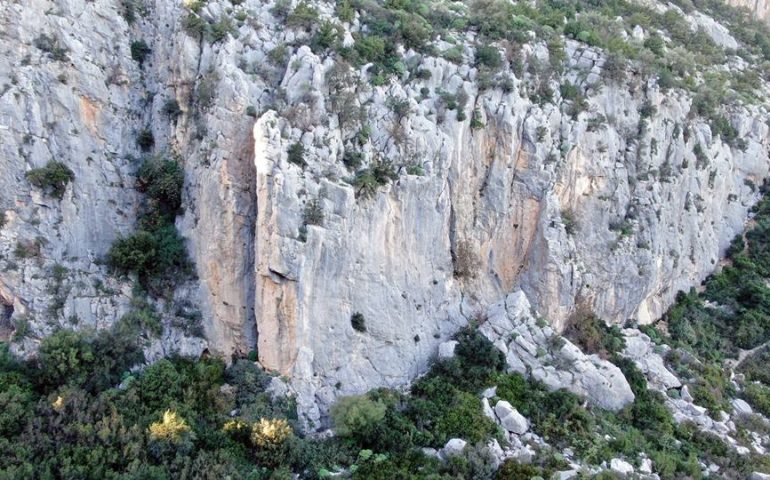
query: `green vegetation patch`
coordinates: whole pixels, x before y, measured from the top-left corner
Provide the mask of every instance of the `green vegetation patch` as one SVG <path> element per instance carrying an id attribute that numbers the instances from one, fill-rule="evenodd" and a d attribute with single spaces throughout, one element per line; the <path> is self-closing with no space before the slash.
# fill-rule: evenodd
<path id="1" fill-rule="evenodd" d="M 50 193 L 54 197 L 59 199 L 63 198 L 67 185 L 75 179 L 73 171 L 65 164 L 61 162 L 51 160 L 43 167 L 29 170 L 25 175 L 29 183 Z"/>

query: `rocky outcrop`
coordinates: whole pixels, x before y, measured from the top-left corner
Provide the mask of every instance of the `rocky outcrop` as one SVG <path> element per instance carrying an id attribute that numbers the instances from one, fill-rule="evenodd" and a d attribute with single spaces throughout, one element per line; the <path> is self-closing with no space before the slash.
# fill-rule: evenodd
<path id="1" fill-rule="evenodd" d="M 667 345 L 655 345 L 648 336 L 636 329 L 625 329 L 622 331 L 625 341 L 625 348 L 621 354 L 632 360 L 646 377 L 650 388 L 665 392 L 670 389 L 683 387 L 681 381 L 672 373 L 668 369 L 665 364 L 664 357 L 670 349 Z"/>
<path id="2" fill-rule="evenodd" d="M 770 3 L 766 0 L 729 0 L 725 3 L 738 7 L 744 8 L 750 11 L 756 19 L 766 22 L 770 22 Z"/>
<path id="3" fill-rule="evenodd" d="M 504 302 L 500 302 L 491 307 L 484 322 L 480 327 L 480 331 L 499 349 L 504 353 L 510 370 L 531 376 L 553 390 L 564 388 L 586 398 L 594 404 L 607 409 L 618 410 L 634 400 L 634 396 L 628 383 L 620 370 L 610 362 L 601 359 L 596 355 L 587 355 L 568 340 L 562 337 L 532 313 L 532 309 L 523 292 L 517 292 L 508 296 Z M 496 414 L 500 416 L 496 406 Z"/>

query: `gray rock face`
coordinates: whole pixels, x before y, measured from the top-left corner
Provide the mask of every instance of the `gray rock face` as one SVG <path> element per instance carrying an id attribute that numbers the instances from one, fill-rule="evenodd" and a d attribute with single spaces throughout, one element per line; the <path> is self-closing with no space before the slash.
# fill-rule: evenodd
<path id="1" fill-rule="evenodd" d="M 305 424 L 321 427 L 325 408 L 339 395 L 358 394 L 373 387 L 403 385 L 427 369 L 440 344 L 492 304 L 500 329 L 486 331 L 507 353 L 512 370 L 534 366 L 533 375 L 554 387 L 565 386 L 610 409 L 628 403 L 631 393 L 617 371 L 565 344 L 558 350 L 547 344 L 579 304 L 611 322 L 650 322 L 664 311 L 678 292 L 702 281 L 743 224 L 758 194 L 754 188 L 768 173 L 766 109 L 751 105 L 727 113 L 746 150 L 729 147 L 712 133 L 707 120 L 691 116 L 692 96 L 684 91 L 661 92 L 654 81 L 634 74 L 619 84 L 606 79 L 602 52 L 567 40 L 564 76 L 587 96 L 587 110 L 572 118 L 558 93 L 552 103 L 532 103 L 525 78 L 510 77 L 512 89 L 479 89 L 477 68 L 407 51 L 407 59 L 432 75 L 374 86 L 357 71 L 305 47 L 289 47 L 288 61 L 276 66 L 267 57 L 277 45 L 308 42 L 304 33 L 285 28 L 270 13 L 274 2 L 209 0 L 201 14 L 214 20 L 230 11 L 247 13 L 248 20 L 234 23 L 235 33 L 214 44 L 191 37 L 181 27 L 185 2 L 146 1 L 148 13 L 128 25 L 120 1 L 34 0 L 0 5 L 4 50 L 0 55 L 0 162 L 0 206 L 9 221 L 0 231 L 0 299 L 5 317 L 29 319 L 32 334 L 13 348 L 31 355 L 40 339 L 70 319 L 78 326 L 107 327 L 129 309 L 131 283 L 111 277 L 100 262 L 113 240 L 134 230 L 139 198 L 134 186 L 137 131 L 150 127 L 156 143 L 152 153 L 177 156 L 185 167 L 184 214 L 177 221 L 196 266 L 198 281 L 183 287 L 173 303 L 188 301 L 200 307 L 208 342 L 172 331 L 152 348 L 153 355 L 209 350 L 227 357 L 257 349 L 262 365 L 290 377 Z M 356 174 L 341 161 L 346 150 L 363 154 L 363 169 L 379 158 L 392 161 L 399 177 L 364 199 L 347 180 Z M 60 202 L 29 186 L 23 173 L 52 159 L 64 160 L 76 175 Z M 549 328 L 527 321 L 515 327 L 521 338 L 511 342 L 504 298 L 523 291 Z M 57 263 L 69 269 L 61 312 L 49 323 L 50 271 Z M 473 128 L 445 106 L 438 91 L 467 93 L 466 117 L 477 111 L 484 128 Z M 68 50 L 66 61 L 57 61 L 33 45 L 40 32 L 53 36 Z M 525 64 L 548 62 L 546 45 L 535 41 L 521 47 Z M 146 40 L 153 52 L 141 68 L 130 56 L 131 40 Z M 38 258 L 15 258 L 16 244 L 42 239 Z M 332 96 L 340 91 L 355 112 L 365 106 L 364 120 L 351 120 Z M 288 148 L 302 144 L 304 166 L 289 161 Z M 173 121 L 163 111 L 168 100 L 178 101 L 182 113 Z M 640 132 L 640 108 L 647 103 L 656 110 Z M 365 318 L 366 332 L 353 329 L 349 318 L 358 311 Z M 306 209 L 316 204 L 324 220 L 306 222 Z M 159 305 L 169 326 L 175 319 L 175 305 Z M 358 22 L 341 26 L 349 44 Z M 332 3 L 317 3 L 323 17 L 333 11 Z M 370 133 L 366 141 L 352 141 L 365 125 Z M 394 99 L 406 106 L 404 115 L 394 113 Z M 725 33 L 704 20 L 714 35 Z M 695 157 L 698 144 L 708 161 Z M 471 51 L 472 38 L 459 39 Z"/>
<path id="2" fill-rule="evenodd" d="M 523 292 L 519 291 L 508 296 L 505 301 L 493 305 L 486 314 L 486 320 L 479 329 L 493 344 L 505 354 L 510 370 L 530 375 L 552 389 L 565 388 L 585 398 L 604 409 L 618 410 L 634 400 L 634 396 L 622 372 L 614 365 L 594 355 L 585 355 L 573 344 L 559 335 L 532 314 L 532 308 Z"/>
<path id="3" fill-rule="evenodd" d="M 770 3 L 766 0 L 729 0 L 725 3 L 735 6 L 745 8 L 753 13 L 755 18 L 759 19 L 766 22 L 770 22 Z"/>

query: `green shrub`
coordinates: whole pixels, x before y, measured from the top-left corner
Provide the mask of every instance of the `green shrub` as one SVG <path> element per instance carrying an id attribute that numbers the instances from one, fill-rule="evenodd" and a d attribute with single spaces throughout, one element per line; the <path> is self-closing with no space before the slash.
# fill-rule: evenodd
<path id="1" fill-rule="evenodd" d="M 59 385 L 71 382 L 78 384 L 84 384 L 89 370 L 100 359 L 96 359 L 89 343 L 83 335 L 70 330 L 61 330 L 43 340 L 40 346 L 37 359 L 41 369 L 41 379 L 45 384 L 54 385 Z"/>
<path id="2" fill-rule="evenodd" d="M 474 109 L 471 120 L 470 125 L 471 129 L 479 129 L 484 128 L 485 125 L 482 119 L 482 115 L 480 109 Z"/>
<path id="3" fill-rule="evenodd" d="M 481 45 L 476 48 L 476 66 L 483 67 L 493 70 L 497 70 L 502 67 L 502 59 L 498 49 L 493 46 Z"/>
<path id="4" fill-rule="evenodd" d="M 385 39 L 377 36 L 368 36 L 357 38 L 354 47 L 358 56 L 366 62 L 383 62 L 386 58 L 386 43 Z"/>
<path id="5" fill-rule="evenodd" d="M 311 199 L 306 205 L 303 214 L 303 224 L 308 225 L 323 225 L 324 217 L 324 213 L 320 203 L 318 199 Z"/>
<path id="6" fill-rule="evenodd" d="M 653 34 L 644 40 L 643 46 L 651 51 L 657 56 L 663 56 L 665 47 L 665 42 L 661 36 L 657 34 Z"/>
<path id="7" fill-rule="evenodd" d="M 207 31 L 209 27 L 208 22 L 196 13 L 190 12 L 182 19 L 182 29 L 189 35 L 198 38 L 202 37 Z"/>
<path id="8" fill-rule="evenodd" d="M 365 396 L 350 396 L 341 398 L 331 407 L 330 414 L 337 434 L 344 437 L 365 437 L 369 435 L 371 430 L 375 428 L 378 423 L 384 419 L 386 410 L 386 406 L 380 402 L 372 400 Z"/>
<path id="9" fill-rule="evenodd" d="M 36 240 L 31 241 L 29 240 L 18 240 L 15 246 L 14 250 L 14 254 L 16 258 L 23 259 L 32 258 L 40 256 L 42 244 Z"/>
<path id="10" fill-rule="evenodd" d="M 483 415 L 480 400 L 477 394 L 461 390 L 462 385 L 455 384 L 450 372 L 463 366 L 460 361 L 440 363 L 425 377 L 413 385 L 406 413 L 419 430 L 415 443 L 439 447 L 443 446 L 450 438 L 463 438 L 471 442 L 483 441 L 491 436 L 496 430 L 495 423 Z M 457 372 L 461 377 L 463 372 Z"/>
<path id="11" fill-rule="evenodd" d="M 355 17 L 355 10 L 351 4 L 348 0 L 343 0 L 336 3 L 336 13 L 338 18 L 343 22 L 351 22 Z"/>
<path id="12" fill-rule="evenodd" d="M 358 152 L 351 149 L 346 149 L 343 158 L 343 162 L 347 168 L 352 169 L 356 169 L 360 167 L 364 160 L 364 156 L 362 152 Z"/>
<path id="13" fill-rule="evenodd" d="M 573 235 L 576 231 L 578 227 L 578 223 L 574 210 L 570 209 L 565 209 L 561 211 L 561 215 L 562 221 L 564 225 L 565 231 L 568 235 Z"/>
<path id="14" fill-rule="evenodd" d="M 235 31 L 235 27 L 233 24 L 231 19 L 226 15 L 222 15 L 215 23 L 209 24 L 208 32 L 211 43 L 216 43 L 224 40 Z"/>
<path id="15" fill-rule="evenodd" d="M 51 160 L 43 167 L 30 170 L 25 175 L 28 181 L 33 185 L 37 187 L 51 192 L 51 195 L 58 199 L 63 198 L 67 184 L 74 180 L 74 174 L 71 169 L 61 162 Z"/>
<path id="16" fill-rule="evenodd" d="M 137 140 L 137 144 L 142 151 L 147 151 L 151 150 L 154 145 L 154 137 L 152 132 L 150 128 L 145 128 L 138 133 Z"/>
<path id="17" fill-rule="evenodd" d="M 154 270 L 157 257 L 157 241 L 151 233 L 144 231 L 140 231 L 132 235 L 116 240 L 111 247 L 108 253 L 108 263 L 114 268 L 120 271 L 127 272 L 135 272 L 141 275 L 148 274 Z"/>
<path id="18" fill-rule="evenodd" d="M 615 354 L 621 351 L 625 346 L 625 341 L 620 330 L 616 325 L 610 326 L 590 312 L 578 311 L 569 319 L 568 325 L 563 334 L 568 338 L 585 352 L 589 353 L 596 354 L 605 359 L 609 359 Z"/>
<path id="19" fill-rule="evenodd" d="M 288 160 L 290 163 L 298 165 L 302 167 L 306 166 L 307 164 L 304 158 L 305 150 L 303 144 L 300 142 L 296 142 L 289 147 L 287 152 L 288 156 Z"/>
<path id="20" fill-rule="evenodd" d="M 124 323 L 127 328 L 131 329 L 135 329 L 140 332 L 146 332 L 155 337 L 160 336 L 163 332 L 163 328 L 160 317 L 158 315 L 152 308 L 146 307 L 140 309 L 134 310 L 123 316 L 120 321 Z"/>
<path id="21" fill-rule="evenodd" d="M 146 280 L 154 276 L 162 276 L 174 270 L 179 271 L 187 268 L 187 256 L 184 241 L 173 225 L 168 225 L 159 228 L 153 232 L 141 230 L 130 236 L 115 240 L 108 253 L 108 265 L 121 272 L 136 272 L 140 278 Z"/>
<path id="22" fill-rule="evenodd" d="M 503 463 L 497 472 L 494 478 L 497 480 L 518 480 L 540 478 L 545 479 L 550 478 L 551 472 L 548 471 L 536 465 L 519 463 L 513 459 L 509 459 Z"/>
<path id="23" fill-rule="evenodd" d="M 359 332 L 366 332 L 365 319 L 364 315 L 360 312 L 356 312 L 351 315 L 351 325 L 353 329 Z"/>
<path id="24" fill-rule="evenodd" d="M 739 372 L 744 374 L 747 380 L 751 382 L 760 382 L 767 386 L 770 386 L 770 371 L 767 367 L 770 363 L 770 347 L 765 347 L 746 357 L 740 365 L 738 369 Z"/>
<path id="25" fill-rule="evenodd" d="M 62 47 L 58 38 L 44 34 L 41 34 L 35 38 L 34 43 L 35 47 L 47 53 L 54 61 L 67 61 L 68 59 L 67 54 L 68 50 L 66 47 Z"/>
<path id="26" fill-rule="evenodd" d="M 181 205 L 181 198 L 184 179 L 184 172 L 180 164 L 175 160 L 171 160 L 159 157 L 146 157 L 142 163 L 137 174 L 137 189 L 146 194 L 149 198 L 158 202 L 165 211 L 176 214 Z"/>
<path id="27" fill-rule="evenodd" d="M 356 196 L 366 198 L 373 196 L 379 187 L 387 184 L 391 181 L 396 180 L 398 176 L 392 163 L 386 160 L 377 160 L 368 169 L 359 170 L 350 182 L 356 191 Z"/>
<path id="28" fill-rule="evenodd" d="M 301 1 L 286 19 L 286 26 L 294 28 L 300 28 L 308 31 L 318 23 L 319 17 L 319 13 L 317 9 L 312 6 L 309 2 Z"/>
<path id="29" fill-rule="evenodd" d="M 174 121 L 183 113 L 178 102 L 176 99 L 170 99 L 165 102 L 163 107 L 162 112 L 166 115 L 173 121 Z"/>
<path id="30" fill-rule="evenodd" d="M 139 63 L 140 66 L 142 66 L 147 57 L 151 54 L 152 51 L 148 44 L 142 39 L 142 40 L 133 41 L 130 46 L 130 48 L 132 59 Z"/>
<path id="31" fill-rule="evenodd" d="M 648 430 L 658 432 L 671 433 L 674 429 L 674 421 L 671 413 L 665 405 L 665 402 L 661 393 L 653 390 L 644 390 L 638 392 L 631 409 L 632 419 L 633 425 L 643 431 Z"/>
<path id="32" fill-rule="evenodd" d="M 752 405 L 757 411 L 766 416 L 770 416 L 770 387 L 759 383 L 750 383 L 746 385 L 742 394 L 746 401 Z"/>
<path id="33" fill-rule="evenodd" d="M 22 340 L 28 336 L 31 332 L 31 326 L 29 321 L 26 316 L 18 316 L 12 321 L 13 327 L 13 334 L 12 341 L 17 342 Z"/>

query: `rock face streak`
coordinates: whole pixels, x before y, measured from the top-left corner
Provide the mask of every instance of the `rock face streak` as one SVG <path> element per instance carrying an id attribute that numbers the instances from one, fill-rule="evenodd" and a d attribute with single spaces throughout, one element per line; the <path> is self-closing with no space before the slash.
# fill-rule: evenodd
<path id="1" fill-rule="evenodd" d="M 171 1 L 146 2 L 151 13 L 127 25 L 118 1 L 35 0 L 22 4 L 0 1 L 4 44 L 13 45 L 0 55 L 3 176 L 0 180 L 0 200 L 9 222 L 0 232 L 4 271 L 0 274 L 0 296 L 8 319 L 28 314 L 34 335 L 22 347 L 29 349 L 52 328 L 43 319 L 50 297 L 45 273 L 57 262 L 79 275 L 64 299 L 61 319 L 77 316 L 80 324 L 107 325 L 127 309 L 130 286 L 110 277 L 99 263 L 113 239 L 132 230 L 137 202 L 133 181 L 136 131 L 151 126 L 158 154 L 176 155 L 185 166 L 185 214 L 177 220 L 196 266 L 199 282 L 184 286 L 178 295 L 201 306 L 209 349 L 227 355 L 257 348 L 262 365 L 290 376 L 308 424 L 320 424 L 324 406 L 340 395 L 358 393 L 379 385 L 401 385 L 425 370 L 438 345 L 470 320 L 484 320 L 486 309 L 518 289 L 554 330 L 560 331 L 577 308 L 591 310 L 609 322 L 652 321 L 672 302 L 678 290 L 692 287 L 714 269 L 720 254 L 742 227 L 768 169 L 766 113 L 757 106 L 729 112 L 729 119 L 747 144 L 746 150 L 731 148 L 713 136 L 707 122 L 689 115 L 692 98 L 682 91 L 660 92 L 654 82 L 632 76 L 618 83 L 606 80 L 601 53 L 567 41 L 565 77 L 586 93 L 589 109 L 573 118 L 560 99 L 541 105 L 530 101 L 523 79 L 511 74 L 512 88 L 479 90 L 470 46 L 466 47 L 466 65 L 406 52 L 406 61 L 418 63 L 431 76 L 372 87 L 355 70 L 331 80 L 335 60 L 299 46 L 280 68 L 269 64 L 268 52 L 297 36 L 271 16 L 269 4 L 245 1 L 252 18 L 239 26 L 238 35 L 214 44 L 189 36 L 180 27 L 186 8 Z M 355 173 L 342 163 L 344 151 L 354 149 L 364 155 L 363 168 L 378 159 L 392 161 L 399 177 L 366 198 L 347 182 Z M 30 190 L 23 173 L 51 159 L 65 160 L 77 176 L 60 202 Z M 39 31 L 55 36 L 68 50 L 68 61 L 55 61 L 33 45 Z M 44 237 L 41 255 L 8 268 L 17 242 Z M 464 122 L 442 102 L 440 91 L 467 94 Z M 351 123 L 335 100 L 341 90 L 356 108 L 366 105 L 365 119 Z M 204 345 L 170 333 L 161 350 L 200 351 Z M 146 39 L 153 52 L 142 68 L 130 57 L 130 40 Z M 549 61 L 544 44 L 525 45 L 524 61 Z M 218 19 L 230 3 L 208 1 L 202 16 Z M 177 100 L 183 112 L 174 122 L 162 113 L 168 100 Z M 289 162 L 287 151 L 301 143 L 305 166 Z M 317 201 L 323 220 L 307 222 L 307 211 Z M 365 332 L 350 326 L 353 313 L 363 314 Z M 367 125 L 370 137 L 354 146 L 351 138 Z M 650 118 L 641 118 L 642 106 L 653 106 Z M 319 4 L 322 14 L 329 14 L 333 5 Z"/>

